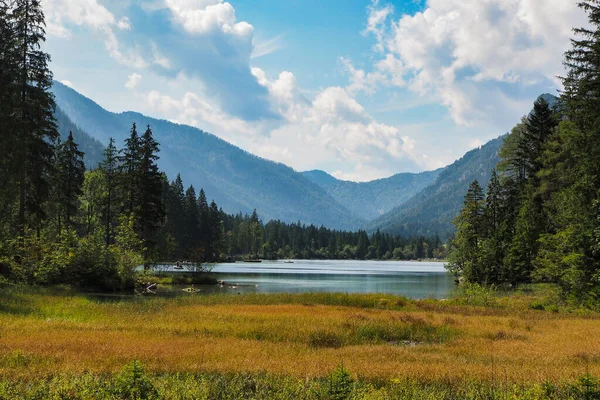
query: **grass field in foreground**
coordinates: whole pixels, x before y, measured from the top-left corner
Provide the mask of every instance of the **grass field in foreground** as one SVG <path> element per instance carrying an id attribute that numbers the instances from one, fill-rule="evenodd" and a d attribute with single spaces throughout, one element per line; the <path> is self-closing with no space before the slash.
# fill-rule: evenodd
<path id="1" fill-rule="evenodd" d="M 326 376 L 342 364 L 355 377 L 370 382 L 402 380 L 426 385 L 438 382 L 481 382 L 507 386 L 571 382 L 586 373 L 600 376 L 600 315 L 595 313 L 557 312 L 531 309 L 543 307 L 543 299 L 526 295 L 482 299 L 462 297 L 448 301 L 411 301 L 400 297 L 385 295 L 304 294 L 294 295 L 189 296 L 174 299 L 140 298 L 127 301 L 101 302 L 66 289 L 36 289 L 4 286 L 0 292 L 0 379 L 25 382 L 60 375 L 115 374 L 133 360 L 139 360 L 150 374 L 243 374 L 284 376 L 301 382 Z"/>

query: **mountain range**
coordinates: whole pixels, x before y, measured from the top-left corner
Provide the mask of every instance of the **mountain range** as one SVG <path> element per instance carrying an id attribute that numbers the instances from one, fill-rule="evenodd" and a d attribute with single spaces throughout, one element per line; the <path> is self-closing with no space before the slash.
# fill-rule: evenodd
<path id="1" fill-rule="evenodd" d="M 437 233 L 445 237 L 453 231 L 452 220 L 460 209 L 468 185 L 476 178 L 484 188 L 499 159 L 499 151 L 504 137 L 499 137 L 472 151 L 445 168 L 419 173 L 401 173 L 388 178 L 360 183 L 339 180 L 323 171 L 318 170 L 299 172 L 285 165 L 255 156 L 211 134 L 196 128 L 153 118 L 134 112 L 111 113 L 91 100 L 59 82 L 55 82 L 53 88 L 57 104 L 56 116 L 61 136 L 65 137 L 71 129 L 82 151 L 86 153 L 86 165 L 93 168 L 101 161 L 103 148 L 112 136 L 121 147 L 135 121 L 140 132 L 149 124 L 161 148 L 159 166 L 173 180 L 179 172 L 185 184 L 204 189 L 209 199 L 213 199 L 228 213 L 250 213 L 255 208 L 265 221 L 274 219 L 326 226 L 330 228 L 351 230 L 362 229 L 408 235 L 427 235 Z M 551 95 L 542 95 L 551 103 L 557 99 Z"/>

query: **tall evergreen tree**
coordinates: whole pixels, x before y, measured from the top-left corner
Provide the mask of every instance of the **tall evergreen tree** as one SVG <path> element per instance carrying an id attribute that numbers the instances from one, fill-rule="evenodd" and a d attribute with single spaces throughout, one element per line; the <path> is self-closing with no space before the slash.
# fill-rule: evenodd
<path id="1" fill-rule="evenodd" d="M 71 131 L 66 141 L 60 144 L 57 153 L 57 163 L 56 168 L 58 187 L 58 203 L 60 216 L 64 218 L 64 222 L 67 227 L 73 227 L 73 218 L 77 212 L 79 197 L 82 193 L 82 186 L 84 182 L 85 174 L 84 153 L 78 150 L 78 146 L 74 141 Z M 60 232 L 60 223 L 59 225 L 59 234 Z"/>
<path id="2" fill-rule="evenodd" d="M 198 208 L 200 216 L 199 220 L 200 224 L 200 246 L 206 250 L 207 247 L 211 239 L 209 207 L 204 189 L 201 188 L 198 198 Z"/>
<path id="3" fill-rule="evenodd" d="M 448 268 L 457 278 L 462 276 L 469 281 L 481 283 L 487 281 L 481 267 L 479 247 L 483 236 L 484 198 L 483 190 L 477 181 L 473 181 L 470 185 L 465 197 L 461 211 L 454 221 L 457 229 L 456 236 L 452 243 L 452 250 L 449 256 L 449 261 Z"/>
<path id="4" fill-rule="evenodd" d="M 52 144 L 58 135 L 53 115 L 55 107 L 54 98 L 50 91 L 52 84 L 52 75 L 48 66 L 51 57 L 40 48 L 45 39 L 45 22 L 40 0 L 16 0 L 11 16 L 13 23 L 15 41 L 19 56 L 16 67 L 16 83 L 18 87 L 18 96 L 15 100 L 13 107 L 15 118 L 14 130 L 15 134 L 15 159 L 17 168 L 16 172 L 19 188 L 18 226 L 20 235 L 24 235 L 27 222 L 27 215 L 33 215 L 38 222 L 43 218 L 43 204 L 49 193 L 48 183 L 54 151 Z"/>
<path id="5" fill-rule="evenodd" d="M 197 250 L 200 248 L 200 214 L 198 208 L 196 193 L 194 187 L 190 186 L 186 191 L 183 206 L 183 217 L 184 215 L 183 223 L 180 228 L 184 231 L 185 235 L 183 244 L 185 248 L 192 250 L 194 260 L 201 261 Z"/>
<path id="6" fill-rule="evenodd" d="M 121 177 L 123 181 L 125 200 L 125 210 L 132 216 L 139 201 L 139 184 L 142 154 L 141 145 L 141 140 L 138 134 L 136 124 L 134 122 L 130 131 L 130 135 L 125 141 L 125 147 L 121 152 L 122 154 L 120 158 Z"/>
<path id="7" fill-rule="evenodd" d="M 163 177 L 157 166 L 159 147 L 158 143 L 154 139 L 149 124 L 140 141 L 140 162 L 139 166 L 137 192 L 139 196 L 139 201 L 136 212 L 137 221 L 140 227 L 140 235 L 147 248 L 151 250 L 155 242 L 154 234 L 164 219 L 164 207 L 162 193 L 162 187 Z"/>
<path id="8" fill-rule="evenodd" d="M 112 242 L 112 228 L 116 212 L 115 213 L 116 203 L 117 181 L 119 169 L 119 154 L 115 145 L 115 141 L 111 136 L 109 143 L 104 152 L 104 159 L 100 165 L 100 169 L 104 173 L 106 180 L 106 189 L 107 191 L 104 209 L 105 243 L 107 249 Z"/>

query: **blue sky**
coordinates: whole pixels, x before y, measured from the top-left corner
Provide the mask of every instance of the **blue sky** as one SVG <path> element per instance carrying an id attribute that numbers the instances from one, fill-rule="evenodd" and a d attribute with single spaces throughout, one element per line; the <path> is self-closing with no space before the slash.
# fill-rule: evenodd
<path id="1" fill-rule="evenodd" d="M 210 132 L 257 155 L 287 164 L 298 170 L 322 169 L 342 179 L 361 181 L 385 177 L 400 172 L 429 170 L 451 163 L 467 151 L 510 130 L 529 109 L 538 94 L 559 90 L 562 54 L 568 47 L 572 27 L 585 24 L 585 15 L 567 0 L 352 0 L 238 0 L 42 0 L 48 22 L 47 50 L 52 54 L 54 76 L 114 112 L 130 110 L 194 126 Z"/>

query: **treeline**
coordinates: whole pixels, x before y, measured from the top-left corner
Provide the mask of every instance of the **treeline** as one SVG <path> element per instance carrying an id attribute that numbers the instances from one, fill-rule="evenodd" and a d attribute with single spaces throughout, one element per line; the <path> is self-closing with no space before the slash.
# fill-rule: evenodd
<path id="1" fill-rule="evenodd" d="M 181 177 L 177 176 L 171 183 L 164 182 L 164 196 L 166 208 L 165 223 L 158 231 L 158 244 L 155 258 L 164 261 L 186 260 L 206 262 L 214 262 L 245 258 L 282 259 L 377 259 L 382 260 L 393 259 L 406 260 L 430 258 L 445 258 L 446 250 L 438 235 L 430 238 L 420 237 L 407 239 L 377 232 L 369 236 L 365 231 L 353 232 L 338 231 L 312 225 L 308 226 L 300 222 L 289 224 L 279 221 L 271 221 L 265 224 L 260 219 L 256 211 L 249 215 L 240 213 L 236 215 L 227 215 L 213 200 L 209 205 L 203 188 L 197 197 L 193 185 L 185 189 Z"/>
<path id="2" fill-rule="evenodd" d="M 457 231 L 450 257 L 450 270 L 468 281 L 489 284 L 506 284 L 515 285 L 532 282 L 549 282 L 559 285 L 565 297 L 582 302 L 597 303 L 600 293 L 600 72 L 597 65 L 600 55 L 600 0 L 583 1 L 580 6 L 588 13 L 591 29 L 574 29 L 577 37 L 572 43 L 572 48 L 565 53 L 566 77 L 562 78 L 564 89 L 557 105 L 553 108 L 542 97 L 536 101 L 533 111 L 518 124 L 506 139 L 501 151 L 502 160 L 490 181 L 485 196 L 478 182 L 473 182 L 466 195 L 461 213 L 455 220 Z"/>

